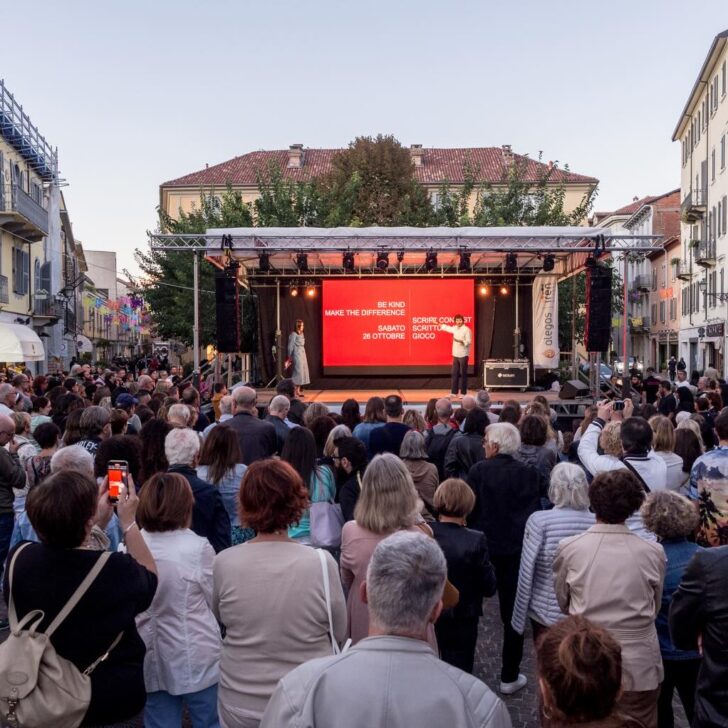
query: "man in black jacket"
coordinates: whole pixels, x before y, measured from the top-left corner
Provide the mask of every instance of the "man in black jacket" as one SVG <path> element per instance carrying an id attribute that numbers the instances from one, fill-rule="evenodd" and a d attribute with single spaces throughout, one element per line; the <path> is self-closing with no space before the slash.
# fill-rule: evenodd
<path id="1" fill-rule="evenodd" d="M 170 431 L 165 438 L 165 456 L 170 464 L 168 472 L 180 474 L 187 479 L 193 492 L 194 500 L 191 529 L 197 534 L 208 539 L 216 553 L 232 545 L 231 536 L 231 524 L 219 490 L 197 476 L 196 468 L 200 446 L 199 436 L 192 430 L 185 428 L 177 428 Z"/>
<path id="2" fill-rule="evenodd" d="M 407 425 L 403 424 L 403 399 L 397 395 L 389 395 L 385 400 L 386 424 L 372 431 L 370 435 L 369 450 L 372 457 L 377 454 L 389 452 L 399 456 L 400 447 L 405 435 L 410 429 Z"/>
<path id="3" fill-rule="evenodd" d="M 290 403 L 290 407 L 288 415 L 289 421 L 296 425 L 303 426 L 303 418 L 307 405 L 295 397 L 295 386 L 292 379 L 287 378 L 281 380 L 276 387 L 276 393 L 287 397 Z"/>
<path id="4" fill-rule="evenodd" d="M 526 521 L 530 515 L 541 508 L 540 499 L 546 497 L 548 484 L 534 467 L 518 461 L 514 456 L 521 444 L 520 434 L 514 424 L 498 423 L 487 427 L 484 440 L 485 460 L 475 464 L 469 471 L 467 479 L 475 494 L 476 504 L 468 520 L 469 526 L 485 533 L 496 574 L 500 613 L 504 632 L 500 692 L 504 694 L 515 693 L 527 684 L 526 676 L 519 673 L 523 650 L 523 636 L 512 630 L 511 621 L 517 589 L 521 553 Z"/>
<path id="5" fill-rule="evenodd" d="M 257 394 L 254 389 L 243 386 L 235 389 L 232 394 L 234 401 L 234 417 L 220 426 L 229 427 L 234 430 L 237 436 L 243 463 L 247 466 L 258 460 L 265 459 L 273 456 L 277 449 L 277 438 L 274 426 L 269 422 L 259 419 L 257 408 Z"/>
<path id="6" fill-rule="evenodd" d="M 670 633 L 674 644 L 678 649 L 691 650 L 701 649 L 702 659 L 698 675 L 693 726 L 703 728 L 728 725 L 728 641 L 728 546 L 720 546 L 697 552 L 687 566 L 678 589 L 674 593 L 669 612 Z"/>

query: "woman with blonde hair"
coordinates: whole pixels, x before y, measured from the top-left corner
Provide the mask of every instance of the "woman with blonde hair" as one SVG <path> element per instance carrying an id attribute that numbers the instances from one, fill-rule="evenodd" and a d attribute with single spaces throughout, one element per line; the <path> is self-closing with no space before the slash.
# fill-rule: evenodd
<path id="1" fill-rule="evenodd" d="M 345 523 L 342 533 L 342 543 L 340 567 L 343 586 L 347 594 L 348 634 L 354 644 L 368 636 L 369 617 L 367 604 L 362 601 L 360 591 L 361 584 L 365 581 L 367 568 L 372 554 L 377 544 L 389 535 L 400 530 L 418 531 L 417 525 L 418 498 L 410 473 L 398 457 L 390 453 L 376 455 L 366 470 L 361 483 L 361 492 L 354 511 L 355 520 Z M 433 628 L 431 634 L 431 644 L 436 645 Z"/>
<path id="2" fill-rule="evenodd" d="M 338 424 L 329 433 L 323 448 L 323 456 L 329 460 L 334 457 L 336 446 L 336 441 L 346 437 L 351 437 L 352 433 L 349 427 L 344 424 Z"/>
<path id="3" fill-rule="evenodd" d="M 685 481 L 685 475 L 682 471 L 683 467 L 682 457 L 675 453 L 675 429 L 669 418 L 663 415 L 655 415 L 648 420 L 654 434 L 652 446 L 656 454 L 663 459 L 667 467 L 667 475 L 666 486 L 668 490 L 678 491 Z"/>
<path id="4" fill-rule="evenodd" d="M 405 412 L 402 422 L 413 430 L 424 434 L 427 429 L 427 424 L 423 416 L 417 410 L 409 409 Z"/>
<path id="5" fill-rule="evenodd" d="M 310 429 L 313 421 L 320 417 L 326 416 L 330 413 L 328 407 L 323 403 L 314 401 L 307 405 L 303 416 L 304 426 Z"/>
<path id="6" fill-rule="evenodd" d="M 696 436 L 700 445 L 701 453 L 705 453 L 705 445 L 699 423 L 689 417 L 681 420 L 677 425 L 676 429 L 687 429 L 693 432 Z"/>

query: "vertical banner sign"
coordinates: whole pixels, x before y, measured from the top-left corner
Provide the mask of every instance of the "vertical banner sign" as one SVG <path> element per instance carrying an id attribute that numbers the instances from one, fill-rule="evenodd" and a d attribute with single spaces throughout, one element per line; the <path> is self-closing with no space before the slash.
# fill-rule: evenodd
<path id="1" fill-rule="evenodd" d="M 533 302 L 533 367 L 555 369 L 559 368 L 558 319 L 558 275 L 541 273 L 534 278 L 532 298 Z"/>

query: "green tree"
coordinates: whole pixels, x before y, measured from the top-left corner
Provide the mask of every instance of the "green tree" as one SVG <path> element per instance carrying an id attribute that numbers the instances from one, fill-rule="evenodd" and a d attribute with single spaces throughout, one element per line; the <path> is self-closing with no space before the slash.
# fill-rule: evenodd
<path id="1" fill-rule="evenodd" d="M 332 171 L 321 180 L 324 190 L 323 222 L 325 226 L 351 225 L 356 226 L 396 226 L 400 225 L 423 226 L 431 223 L 432 209 L 426 189 L 415 180 L 410 152 L 392 136 L 379 134 L 376 138 L 359 136 L 344 150 L 336 154 L 332 161 Z"/>
<path id="2" fill-rule="evenodd" d="M 323 188 L 319 181 L 293 182 L 284 181 L 282 170 L 272 162 L 267 169 L 258 171 L 257 180 L 259 196 L 253 203 L 255 214 L 255 225 L 263 227 L 281 227 L 324 226 L 326 214 L 326 202 L 323 196 Z"/>
<path id="3" fill-rule="evenodd" d="M 144 251 L 137 249 L 134 254 L 143 276 L 133 281 L 134 288 L 143 295 L 149 306 L 156 334 L 162 339 L 173 338 L 192 345 L 193 297 L 193 256 L 187 251 Z M 190 233 L 204 234 L 207 229 L 219 227 L 250 227 L 253 220 L 250 204 L 243 202 L 241 195 L 229 186 L 220 197 L 208 191 L 201 193 L 199 206 L 187 214 L 180 209 L 177 221 L 158 208 L 160 232 L 181 234 Z M 215 318 L 214 267 L 201 258 L 199 269 L 200 294 L 199 299 L 200 339 L 201 345 L 216 344 Z"/>

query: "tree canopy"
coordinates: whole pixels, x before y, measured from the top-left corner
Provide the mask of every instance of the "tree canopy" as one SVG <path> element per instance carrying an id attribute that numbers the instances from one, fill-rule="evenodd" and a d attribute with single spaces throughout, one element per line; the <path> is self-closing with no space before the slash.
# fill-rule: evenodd
<path id="1" fill-rule="evenodd" d="M 416 180 L 409 150 L 392 136 L 380 135 L 358 137 L 333 157 L 331 172 L 309 181 L 294 183 L 286 180 L 280 167 L 272 166 L 258 170 L 258 198 L 252 203 L 243 202 L 241 194 L 228 185 L 222 196 L 213 190 L 201 190 L 199 204 L 190 212 L 179 211 L 176 218 L 158 208 L 159 231 L 173 233 L 202 233 L 214 227 L 385 226 L 464 226 L 581 225 L 593 205 L 595 192 L 588 194 L 574 211 L 565 210 L 566 189 L 563 184 L 554 184 L 553 177 L 557 167 L 544 165 L 536 181 L 526 181 L 526 160 L 516 159 L 507 169 L 503 180 L 496 184 L 478 184 L 478 169 L 468 160 L 464 165 L 465 184 L 452 189 L 445 183 L 433 194 Z M 135 283 L 149 304 L 158 337 L 178 339 L 190 345 L 192 338 L 192 256 L 187 252 L 137 250 L 134 254 L 143 274 Z M 200 342 L 215 344 L 214 268 L 202 259 L 200 263 Z M 583 306 L 583 287 L 580 283 L 579 289 Z"/>

